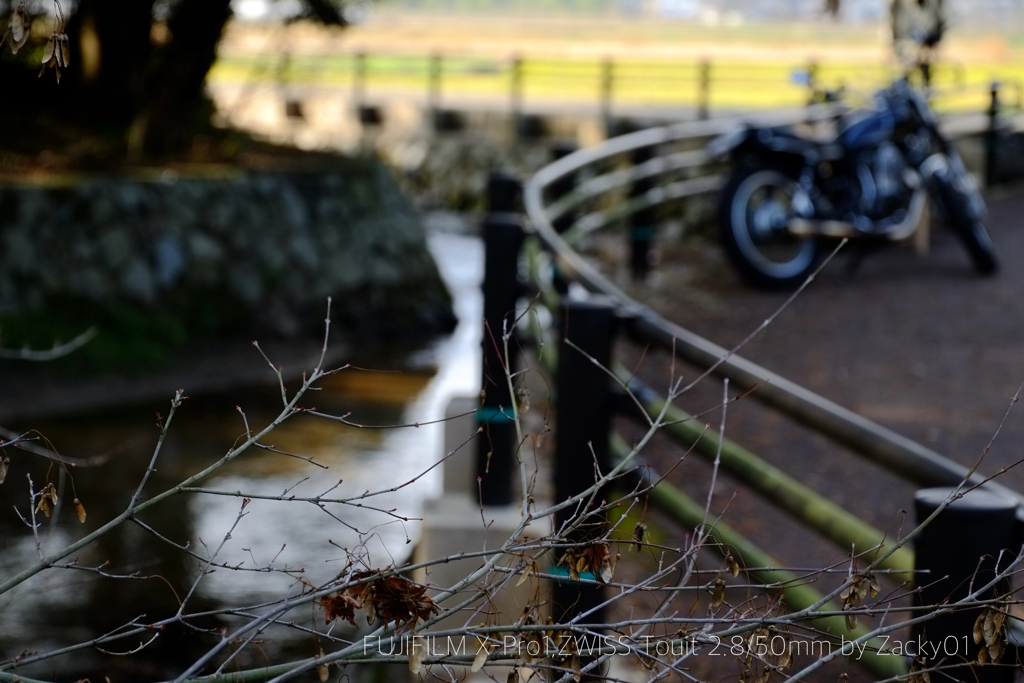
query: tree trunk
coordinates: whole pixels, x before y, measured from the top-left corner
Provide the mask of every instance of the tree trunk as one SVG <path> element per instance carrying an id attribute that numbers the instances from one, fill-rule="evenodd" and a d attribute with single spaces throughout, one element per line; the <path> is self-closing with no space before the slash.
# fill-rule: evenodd
<path id="1" fill-rule="evenodd" d="M 170 42 L 155 53 L 147 73 L 148 82 L 147 95 L 144 105 L 138 109 L 129 133 L 129 156 L 136 156 L 146 153 L 162 154 L 190 145 L 192 132 L 198 122 L 197 117 L 208 103 L 203 90 L 206 76 L 216 57 L 216 50 L 224 28 L 231 15 L 230 0 L 181 0 L 169 22 Z"/>

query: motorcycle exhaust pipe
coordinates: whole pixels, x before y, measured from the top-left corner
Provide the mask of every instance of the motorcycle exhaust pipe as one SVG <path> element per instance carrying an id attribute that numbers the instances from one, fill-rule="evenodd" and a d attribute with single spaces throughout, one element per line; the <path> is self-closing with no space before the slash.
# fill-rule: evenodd
<path id="1" fill-rule="evenodd" d="M 867 230 L 860 229 L 852 223 L 843 221 L 796 218 L 790 219 L 785 227 L 792 236 L 803 237 L 857 238 L 866 237 L 881 237 L 891 241 L 898 241 L 909 237 L 916 229 L 922 217 L 926 200 L 926 193 L 922 187 L 914 191 L 905 217 L 897 223 L 887 225 L 883 222 L 872 223 Z"/>

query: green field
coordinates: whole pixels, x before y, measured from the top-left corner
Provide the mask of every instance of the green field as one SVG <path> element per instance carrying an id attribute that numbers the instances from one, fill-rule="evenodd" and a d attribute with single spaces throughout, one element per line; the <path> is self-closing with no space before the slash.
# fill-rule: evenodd
<path id="1" fill-rule="evenodd" d="M 232 31 L 210 76 L 212 84 L 252 84 L 317 87 L 362 92 L 367 104 L 385 95 L 427 99 L 433 82 L 441 102 L 463 98 L 494 101 L 495 108 L 508 108 L 517 82 L 525 109 L 540 103 L 597 106 L 609 92 L 613 105 L 687 108 L 696 106 L 702 94 L 701 63 L 707 62 L 707 96 L 710 109 L 760 109 L 806 104 L 809 94 L 805 76 L 812 61 L 816 64 L 816 84 L 831 90 L 841 86 L 867 94 L 900 75 L 895 61 L 889 60 L 882 28 L 827 23 L 748 25 L 733 27 L 708 27 L 682 22 L 618 21 L 556 17 L 545 20 L 519 18 L 411 16 L 394 13 L 328 38 L 308 28 L 290 29 L 284 41 L 269 29 L 260 34 L 267 44 L 294 45 L 294 53 L 254 50 L 241 30 Z M 986 35 L 954 35 L 935 71 L 934 85 L 945 93 L 935 101 L 939 110 L 980 111 L 988 105 L 987 85 L 994 79 L 1007 83 L 1006 99 L 1016 102 L 1024 73 L 1024 55 L 1017 39 Z M 357 89 L 357 53 L 364 53 L 362 87 Z M 514 66 L 514 54 L 522 61 L 518 72 Z M 612 61 L 610 89 L 607 66 Z M 432 55 L 441 55 L 439 69 Z"/>

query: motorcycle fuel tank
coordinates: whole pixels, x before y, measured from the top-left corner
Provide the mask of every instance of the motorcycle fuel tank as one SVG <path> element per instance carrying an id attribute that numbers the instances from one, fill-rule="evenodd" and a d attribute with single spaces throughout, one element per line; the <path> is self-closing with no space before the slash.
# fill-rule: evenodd
<path id="1" fill-rule="evenodd" d="M 876 146 L 890 137 L 894 131 L 895 123 L 895 118 L 890 110 L 864 113 L 847 122 L 839 136 L 839 143 L 847 149 L 853 151 Z"/>

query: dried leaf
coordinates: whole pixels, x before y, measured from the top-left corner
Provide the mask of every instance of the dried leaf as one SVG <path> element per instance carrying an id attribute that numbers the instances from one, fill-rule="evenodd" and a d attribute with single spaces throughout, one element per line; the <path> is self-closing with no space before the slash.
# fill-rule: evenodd
<path id="1" fill-rule="evenodd" d="M 535 562 L 531 561 L 529 565 L 523 569 L 522 573 L 516 583 L 517 587 L 523 584 L 528 578 L 531 573 L 536 576 L 537 570 Z"/>
<path id="2" fill-rule="evenodd" d="M 987 647 L 982 646 L 978 653 L 977 661 L 982 664 L 986 664 L 989 660 L 989 656 Z"/>
<path id="3" fill-rule="evenodd" d="M 489 655 L 488 642 L 483 638 L 477 636 L 478 648 L 471 669 L 472 672 L 479 672 L 484 666 Z"/>
<path id="4" fill-rule="evenodd" d="M 726 582 L 720 578 L 715 580 L 712 595 L 711 604 L 712 608 L 715 608 L 722 604 L 725 598 L 725 594 Z"/>
<path id="5" fill-rule="evenodd" d="M 569 670 L 573 672 L 572 677 L 573 681 L 578 683 L 581 679 L 581 674 L 582 664 L 578 652 L 574 652 L 568 663 Z"/>
<path id="6" fill-rule="evenodd" d="M 780 656 L 777 666 L 780 668 L 787 668 L 792 665 L 793 660 L 792 657 L 792 643 L 787 639 L 785 642 L 785 647 L 783 652 Z"/>
<path id="7" fill-rule="evenodd" d="M 756 679 L 755 683 L 768 683 L 769 678 L 772 670 L 770 666 L 765 666 L 760 676 Z"/>
<path id="8" fill-rule="evenodd" d="M 325 664 L 319 664 L 317 667 L 317 672 L 320 683 L 326 683 L 329 679 L 329 667 Z M 319 657 L 322 658 L 324 657 L 324 653 L 322 647 L 319 652 Z"/>
<path id="9" fill-rule="evenodd" d="M 847 629 L 852 630 L 857 629 L 857 615 L 848 611 L 845 615 L 845 621 Z M 855 609 L 852 601 L 844 603 L 843 610 L 845 611 Z"/>
<path id="10" fill-rule="evenodd" d="M 1000 638 L 990 645 L 987 648 L 990 660 L 994 663 L 998 663 L 1005 652 L 1006 646 L 1006 641 Z"/>
<path id="11" fill-rule="evenodd" d="M 865 578 L 868 580 L 870 594 L 872 598 L 877 597 L 881 589 L 878 581 L 874 573 L 868 573 Z"/>
<path id="12" fill-rule="evenodd" d="M 73 505 L 80 523 L 85 523 L 87 514 L 85 508 L 77 497 L 73 499 Z"/>
<path id="13" fill-rule="evenodd" d="M 984 639 L 983 625 L 985 620 L 985 611 L 979 614 L 974 623 L 973 630 L 973 639 L 975 644 L 981 644 Z"/>
<path id="14" fill-rule="evenodd" d="M 42 64 L 45 66 L 50 65 L 51 62 L 55 62 L 55 58 L 57 47 L 57 34 L 52 33 L 48 39 L 45 47 L 42 59 Z"/>
<path id="15" fill-rule="evenodd" d="M 35 509 L 37 515 L 41 510 L 48 519 L 58 500 L 56 490 L 53 484 L 49 482 L 39 494 L 39 500 Z"/>
<path id="16" fill-rule="evenodd" d="M 613 577 L 615 567 L 617 563 L 618 555 L 614 556 L 609 555 L 602 559 L 597 576 L 598 580 L 604 583 L 610 583 Z"/>
<path id="17" fill-rule="evenodd" d="M 13 12 L 9 22 L 9 26 L 11 39 L 11 50 L 12 54 L 16 54 L 20 48 L 26 44 L 30 36 L 30 27 L 31 21 L 27 14 L 23 4 L 21 4 Z"/>
<path id="18" fill-rule="evenodd" d="M 10 463 L 9 457 L 4 457 L 0 462 L 0 484 L 3 484 L 6 478 L 8 471 Z"/>
<path id="19" fill-rule="evenodd" d="M 517 668 L 513 668 L 508 674 L 506 681 L 506 683 L 519 683 L 520 679 L 519 671 Z"/>
<path id="20" fill-rule="evenodd" d="M 910 676 L 907 683 L 930 683 L 930 676 L 929 672 L 923 670 L 927 666 L 926 661 L 922 658 L 915 658 L 910 669 Z"/>
<path id="21" fill-rule="evenodd" d="M 363 605 L 364 615 L 369 625 L 375 624 L 376 619 L 376 608 L 374 602 L 374 593 L 372 584 L 367 584 L 363 590 Z"/>
<path id="22" fill-rule="evenodd" d="M 70 66 L 70 58 L 69 39 L 66 34 L 60 34 L 60 49 L 62 57 L 62 66 L 66 68 Z"/>
<path id="23" fill-rule="evenodd" d="M 728 569 L 733 577 L 737 577 L 739 573 L 740 569 L 739 565 L 733 555 L 729 554 L 726 558 L 726 564 Z"/>
<path id="24" fill-rule="evenodd" d="M 426 652 L 426 648 L 421 646 L 420 647 L 414 638 L 411 642 L 411 651 L 409 655 L 408 664 L 409 669 L 412 674 L 418 674 L 422 671 L 423 662 Z"/>
<path id="25" fill-rule="evenodd" d="M 633 533 L 633 538 L 636 545 L 637 551 L 641 551 L 644 543 L 647 531 L 647 525 L 642 522 L 638 522 L 634 528 Z"/>

